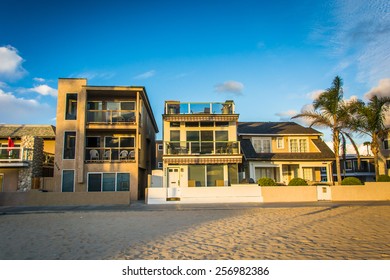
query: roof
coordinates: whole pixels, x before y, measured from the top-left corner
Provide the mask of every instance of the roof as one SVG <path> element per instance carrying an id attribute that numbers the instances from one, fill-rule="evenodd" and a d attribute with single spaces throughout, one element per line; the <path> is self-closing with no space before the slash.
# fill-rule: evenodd
<path id="1" fill-rule="evenodd" d="M 237 130 L 239 135 L 299 135 L 322 135 L 322 133 L 312 128 L 302 126 L 294 122 L 239 122 Z"/>
<path id="2" fill-rule="evenodd" d="M 23 136 L 36 136 L 44 138 L 55 138 L 56 130 L 55 131 L 55 126 L 49 125 L 0 125 L 0 138 L 9 138 L 7 137 L 15 138 L 19 138 Z"/>
<path id="3" fill-rule="evenodd" d="M 320 152 L 298 153 L 256 153 L 256 152 L 250 140 L 251 139 L 241 139 L 241 149 L 247 161 L 248 160 L 334 160 L 334 154 L 330 148 L 320 139 L 314 139 L 310 140 L 314 143 Z"/>

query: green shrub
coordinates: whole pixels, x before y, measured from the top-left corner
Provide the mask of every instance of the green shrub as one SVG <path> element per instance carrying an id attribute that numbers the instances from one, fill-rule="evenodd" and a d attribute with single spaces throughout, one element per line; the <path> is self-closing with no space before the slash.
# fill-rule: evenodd
<path id="1" fill-rule="evenodd" d="M 261 186 L 275 186 L 277 185 L 275 181 L 273 179 L 264 177 L 258 180 L 258 185 Z"/>
<path id="2" fill-rule="evenodd" d="M 341 185 L 363 185 L 363 184 L 358 178 L 354 177 L 347 177 L 342 180 Z"/>
<path id="3" fill-rule="evenodd" d="M 379 175 L 377 182 L 390 182 L 390 176 L 388 175 Z"/>
<path id="4" fill-rule="evenodd" d="M 289 182 L 288 186 L 306 186 L 309 184 L 306 182 L 307 181 L 301 178 L 294 178 Z"/>

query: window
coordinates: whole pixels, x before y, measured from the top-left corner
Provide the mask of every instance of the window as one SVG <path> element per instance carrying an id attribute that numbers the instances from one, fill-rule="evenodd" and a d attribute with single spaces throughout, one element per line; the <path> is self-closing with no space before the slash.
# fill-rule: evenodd
<path id="1" fill-rule="evenodd" d="M 170 127 L 180 127 L 180 122 L 170 122 Z"/>
<path id="2" fill-rule="evenodd" d="M 68 93 L 66 96 L 66 110 L 65 119 L 68 120 L 76 120 L 77 118 L 77 94 L 71 93 L 73 94 Z"/>
<path id="3" fill-rule="evenodd" d="M 212 153 L 214 144 L 213 145 L 214 138 L 213 131 L 201 131 L 200 136 L 201 134 L 201 146 L 200 153 L 207 154 L 208 154 Z"/>
<path id="4" fill-rule="evenodd" d="M 345 160 L 345 169 L 348 170 L 352 170 L 353 169 L 352 166 L 353 168 L 352 161 L 351 160 L 347 160 L 346 162 Z"/>
<path id="5" fill-rule="evenodd" d="M 387 169 L 390 169 L 390 160 L 386 160 Z"/>
<path id="6" fill-rule="evenodd" d="M 62 192 L 73 192 L 74 190 L 74 170 L 63 170 L 62 181 Z"/>
<path id="7" fill-rule="evenodd" d="M 207 186 L 224 186 L 224 170 L 223 165 L 207 165 Z"/>
<path id="8" fill-rule="evenodd" d="M 198 187 L 202 186 L 206 186 L 205 181 L 205 166 L 203 165 L 189 165 L 188 168 L 188 177 L 189 185 L 192 184 L 191 186 Z"/>
<path id="9" fill-rule="evenodd" d="M 178 130 L 174 130 L 170 131 L 170 141 L 180 141 L 180 131 Z"/>
<path id="10" fill-rule="evenodd" d="M 270 153 L 271 151 L 271 139 L 269 138 L 252 138 L 252 143 L 254 148 L 257 153 Z"/>
<path id="11" fill-rule="evenodd" d="M 383 141 L 384 148 L 385 150 L 389 150 L 390 149 L 389 144 L 390 140 L 388 139 L 387 139 Z"/>
<path id="12" fill-rule="evenodd" d="M 229 126 L 229 122 L 215 122 L 215 126 L 218 127 L 228 127 Z"/>
<path id="13" fill-rule="evenodd" d="M 86 139 L 86 147 L 90 147 L 99 148 L 100 146 L 100 137 L 96 136 L 87 136 Z"/>
<path id="14" fill-rule="evenodd" d="M 163 144 L 158 144 L 158 151 L 162 151 L 163 149 Z"/>
<path id="15" fill-rule="evenodd" d="M 307 139 L 290 139 L 290 152 L 295 153 L 308 152 L 308 150 Z"/>
<path id="16" fill-rule="evenodd" d="M 200 125 L 202 127 L 214 127 L 214 122 L 201 122 Z"/>
<path id="17" fill-rule="evenodd" d="M 158 162 L 157 167 L 158 169 L 162 169 L 163 167 L 163 162 Z"/>
<path id="18" fill-rule="evenodd" d="M 185 122 L 185 126 L 188 127 L 199 127 L 199 122 Z"/>
<path id="19" fill-rule="evenodd" d="M 119 191 L 129 191 L 130 181 L 130 173 L 88 173 L 88 192 L 105 192 L 112 191 L 110 192 Z"/>
<path id="20" fill-rule="evenodd" d="M 284 143 L 283 139 L 284 141 L 283 137 L 277 137 L 276 141 L 277 143 L 277 149 L 284 149 Z"/>
<path id="21" fill-rule="evenodd" d="M 76 136 L 76 132 L 65 132 L 64 139 L 64 144 L 63 159 L 75 159 L 75 154 Z"/>

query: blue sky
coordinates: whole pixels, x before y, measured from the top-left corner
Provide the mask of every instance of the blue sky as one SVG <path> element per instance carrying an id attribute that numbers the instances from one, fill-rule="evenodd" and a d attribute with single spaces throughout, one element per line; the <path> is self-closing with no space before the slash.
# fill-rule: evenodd
<path id="1" fill-rule="evenodd" d="M 164 100 L 197 101 L 222 101 L 233 98 L 241 121 L 285 121 L 311 104 L 316 94 L 329 87 L 334 77 L 339 74 L 344 80 L 345 99 L 355 97 L 363 99 L 375 92 L 380 95 L 390 96 L 390 1 L 343 0 L 325 1 L 264 1 L 260 0 L 136 1 L 73 1 L 37 1 L 0 0 L 0 107 L 0 123 L 55 124 L 57 81 L 58 77 L 86 77 L 89 85 L 137 85 L 146 87 L 160 129 Z M 330 137 L 327 133 L 324 140 L 329 141 Z"/>

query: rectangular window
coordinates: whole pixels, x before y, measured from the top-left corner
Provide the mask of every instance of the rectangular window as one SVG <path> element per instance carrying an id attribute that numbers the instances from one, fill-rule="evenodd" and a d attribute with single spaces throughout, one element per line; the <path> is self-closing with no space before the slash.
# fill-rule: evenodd
<path id="1" fill-rule="evenodd" d="M 270 153 L 271 151 L 271 139 L 267 138 L 252 138 L 252 144 L 254 148 L 257 153 Z"/>
<path id="2" fill-rule="evenodd" d="M 390 160 L 386 160 L 387 169 L 390 169 Z"/>
<path id="3" fill-rule="evenodd" d="M 170 122 L 170 127 L 180 127 L 180 122 Z"/>
<path id="4" fill-rule="evenodd" d="M 283 137 L 277 137 L 277 149 L 284 149 L 284 144 Z"/>
<path id="5" fill-rule="evenodd" d="M 214 127 L 214 122 L 200 122 L 200 126 L 203 127 Z"/>
<path id="6" fill-rule="evenodd" d="M 215 122 L 215 126 L 218 127 L 228 127 L 229 126 L 229 122 Z"/>
<path id="7" fill-rule="evenodd" d="M 86 145 L 87 149 L 89 147 L 94 147 L 96 148 L 100 147 L 100 137 L 98 136 L 87 136 L 86 139 Z"/>
<path id="8" fill-rule="evenodd" d="M 236 184 L 238 184 L 238 165 L 236 164 L 229 164 L 228 167 L 229 185 Z"/>
<path id="9" fill-rule="evenodd" d="M 293 153 L 297 153 L 308 152 L 308 150 L 307 139 L 291 139 L 289 140 L 290 146 L 290 152 Z"/>
<path id="10" fill-rule="evenodd" d="M 170 131 L 170 141 L 180 141 L 180 131 L 178 130 L 174 130 Z"/>
<path id="11" fill-rule="evenodd" d="M 197 187 L 206 186 L 205 181 L 205 166 L 203 165 L 189 165 L 188 168 L 188 183 L 190 187 Z"/>
<path id="12" fill-rule="evenodd" d="M 111 192 L 118 191 L 129 191 L 130 185 L 130 173 L 88 173 L 88 192 L 98 192 L 113 191 Z"/>
<path id="13" fill-rule="evenodd" d="M 185 122 L 185 126 L 188 127 L 199 127 L 199 122 Z"/>
<path id="14" fill-rule="evenodd" d="M 63 170 L 62 181 L 62 192 L 74 192 L 74 170 Z"/>
<path id="15" fill-rule="evenodd" d="M 224 174 L 223 165 L 207 165 L 207 186 L 224 186 Z"/>
<path id="16" fill-rule="evenodd" d="M 68 93 L 66 96 L 66 110 L 65 119 L 68 120 L 76 120 L 77 118 L 77 94 L 71 93 L 73 94 Z"/>
<path id="17" fill-rule="evenodd" d="M 214 139 L 214 135 L 213 131 L 201 131 L 201 144 L 200 153 L 205 154 L 210 154 L 214 151 L 213 150 L 214 142 L 213 144 Z"/>
<path id="18" fill-rule="evenodd" d="M 158 151 L 162 151 L 163 149 L 163 144 L 158 144 Z"/>
<path id="19" fill-rule="evenodd" d="M 63 159 L 75 159 L 75 155 L 76 137 L 76 132 L 65 132 L 64 139 L 64 144 Z"/>
<path id="20" fill-rule="evenodd" d="M 383 141 L 384 147 L 385 150 L 389 150 L 389 144 L 390 140 L 388 139 L 387 139 Z"/>
<path id="21" fill-rule="evenodd" d="M 157 168 L 162 169 L 163 167 L 163 162 L 158 162 Z"/>

